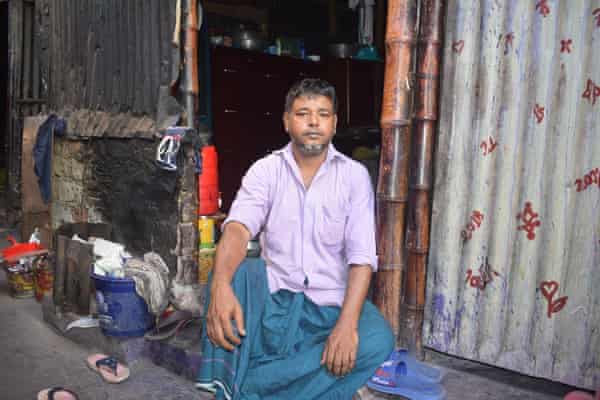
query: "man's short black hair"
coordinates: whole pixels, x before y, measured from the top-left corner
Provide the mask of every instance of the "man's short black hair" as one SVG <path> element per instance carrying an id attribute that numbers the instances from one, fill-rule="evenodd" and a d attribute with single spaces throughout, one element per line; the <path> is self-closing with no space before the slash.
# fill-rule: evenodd
<path id="1" fill-rule="evenodd" d="M 295 83 L 289 90 L 286 96 L 285 103 L 285 111 L 288 112 L 291 110 L 293 103 L 298 97 L 305 96 L 311 97 L 309 96 L 321 95 L 329 98 L 333 106 L 334 113 L 337 113 L 337 107 L 338 107 L 335 89 L 330 83 L 324 80 L 316 78 L 306 78 Z"/>

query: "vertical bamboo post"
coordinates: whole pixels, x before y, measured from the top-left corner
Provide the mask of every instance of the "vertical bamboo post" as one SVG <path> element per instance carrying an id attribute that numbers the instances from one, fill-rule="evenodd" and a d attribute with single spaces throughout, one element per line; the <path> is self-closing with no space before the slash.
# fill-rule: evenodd
<path id="1" fill-rule="evenodd" d="M 410 142 L 412 72 L 413 52 L 417 22 L 417 11 L 416 0 L 389 0 L 386 39 L 386 60 L 381 122 L 382 134 L 382 144 L 377 192 L 377 251 L 379 259 L 379 269 L 374 282 L 374 302 L 389 322 L 397 339 L 399 332 L 399 318 L 403 272 L 405 264 L 404 239 L 405 212 L 408 190 L 408 173 Z"/>
<path id="2" fill-rule="evenodd" d="M 198 7 L 197 0 L 188 0 L 187 7 L 187 14 L 188 13 L 184 48 L 185 52 L 185 62 L 186 80 L 185 84 L 187 117 L 187 126 L 193 129 L 196 128 L 195 118 L 196 114 L 197 100 L 199 92 L 198 67 L 198 33 L 199 29 L 198 24 Z"/>
<path id="3" fill-rule="evenodd" d="M 415 101 L 415 127 L 413 145 L 411 152 L 411 165 L 409 179 L 409 196 L 406 233 L 406 245 L 408 256 L 408 268 L 405 279 L 405 291 L 401 308 L 401 344 L 422 358 L 422 328 L 424 313 L 425 298 L 426 264 L 429 247 L 430 211 L 430 199 L 434 137 L 434 133 L 438 116 L 438 90 L 440 62 L 441 26 L 442 7 L 441 0 L 421 0 L 420 27 L 417 48 L 417 83 Z"/>

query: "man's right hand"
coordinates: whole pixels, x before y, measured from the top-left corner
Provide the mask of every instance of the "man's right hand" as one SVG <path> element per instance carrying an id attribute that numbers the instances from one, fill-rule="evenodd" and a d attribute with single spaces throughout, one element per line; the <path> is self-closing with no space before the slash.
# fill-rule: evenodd
<path id="1" fill-rule="evenodd" d="M 232 320 L 234 320 L 239 334 L 244 337 L 246 335 L 244 324 L 242 308 L 229 283 L 219 283 L 213 282 L 211 289 L 211 297 L 207 315 L 207 333 L 209 338 L 214 345 L 223 347 L 227 350 L 232 351 L 234 347 L 242 343 L 240 337 L 233 332 Z"/>

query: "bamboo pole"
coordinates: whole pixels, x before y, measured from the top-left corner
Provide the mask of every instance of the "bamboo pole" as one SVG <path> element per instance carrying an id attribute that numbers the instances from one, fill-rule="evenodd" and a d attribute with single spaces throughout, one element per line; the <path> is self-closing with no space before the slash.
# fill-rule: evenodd
<path id="1" fill-rule="evenodd" d="M 438 116 L 438 90 L 440 63 L 442 0 L 421 0 L 420 27 L 417 48 L 417 81 L 415 103 L 415 127 L 413 145 L 411 152 L 411 164 L 409 180 L 409 197 L 406 234 L 406 246 L 408 254 L 408 267 L 405 283 L 405 294 L 402 301 L 401 312 L 401 345 L 422 358 L 422 329 L 425 300 L 426 265 L 429 246 L 430 212 L 430 199 L 434 137 L 434 133 Z"/>
<path id="2" fill-rule="evenodd" d="M 199 92 L 198 67 L 198 33 L 199 29 L 198 22 L 198 7 L 197 0 L 188 0 L 187 7 L 187 14 L 188 13 L 184 48 L 185 52 L 185 68 L 186 74 L 185 90 L 187 118 L 187 126 L 192 129 L 196 129 L 195 116 L 196 116 L 197 100 Z"/>
<path id="3" fill-rule="evenodd" d="M 413 52 L 417 22 L 417 11 L 416 0 L 389 0 L 388 7 L 386 42 L 386 60 L 381 122 L 382 134 L 382 144 L 377 192 L 377 251 L 379 259 L 379 269 L 374 282 L 374 302 L 391 326 L 397 339 L 399 334 L 399 318 L 403 271 L 405 266 L 404 237 L 405 213 L 408 190 L 408 173 L 410 142 L 412 69 L 413 62 Z"/>

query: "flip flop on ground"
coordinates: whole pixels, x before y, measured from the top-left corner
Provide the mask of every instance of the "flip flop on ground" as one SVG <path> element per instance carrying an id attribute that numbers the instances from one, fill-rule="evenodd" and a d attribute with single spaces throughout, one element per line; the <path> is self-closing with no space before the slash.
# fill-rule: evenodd
<path id="1" fill-rule="evenodd" d="M 188 324 L 197 318 L 193 317 L 192 313 L 187 311 L 177 310 L 176 311 L 169 313 L 167 317 L 160 319 L 155 328 L 144 335 L 145 339 L 152 341 L 168 339 L 176 334 Z"/>
<path id="2" fill-rule="evenodd" d="M 407 363 L 388 358 L 376 371 L 366 384 L 368 388 L 384 393 L 402 396 L 414 400 L 444 400 L 446 396 L 446 392 L 440 384 L 421 380 L 414 372 L 409 373 Z"/>
<path id="3" fill-rule="evenodd" d="M 61 387 L 54 387 L 52 388 L 44 389 L 37 394 L 37 400 L 79 400 L 78 396 L 72 391 Z"/>
<path id="4" fill-rule="evenodd" d="M 129 368 L 119 362 L 114 358 L 104 354 L 98 353 L 89 356 L 86 361 L 88 367 L 99 374 L 107 383 L 118 383 L 122 382 L 128 378 L 130 373 Z"/>
<path id="5" fill-rule="evenodd" d="M 445 375 L 445 371 L 441 368 L 419 361 L 405 349 L 398 349 L 391 353 L 388 359 L 397 362 L 402 362 L 406 363 L 408 376 L 413 376 L 421 381 L 433 383 L 440 383 L 443 379 Z"/>
<path id="6" fill-rule="evenodd" d="M 595 396 L 592 394 L 587 392 L 579 391 L 574 391 L 567 394 L 564 398 L 564 400 L 600 400 L 600 390 L 598 390 Z"/>

